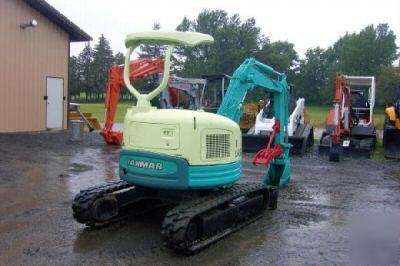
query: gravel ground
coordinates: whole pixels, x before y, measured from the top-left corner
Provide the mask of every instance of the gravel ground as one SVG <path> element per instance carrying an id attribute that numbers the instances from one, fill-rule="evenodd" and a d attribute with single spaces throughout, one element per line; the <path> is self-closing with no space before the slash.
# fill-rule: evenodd
<path id="1" fill-rule="evenodd" d="M 292 157 L 292 178 L 289 186 L 281 191 L 278 210 L 264 214 L 263 218 L 196 255 L 189 257 L 176 255 L 163 248 L 159 234 L 162 217 L 158 213 L 135 219 L 131 218 L 100 230 L 89 230 L 72 219 L 71 202 L 75 194 L 81 189 L 108 181 L 118 179 L 118 148 L 105 145 L 98 134 L 86 133 L 82 142 L 76 143 L 68 141 L 70 134 L 66 131 L 54 132 L 10 134 L 0 134 L 0 265 L 28 264 L 33 265 L 109 264 L 172 265 L 202 264 L 213 265 L 236 265 L 243 264 L 262 265 L 267 263 L 288 265 L 309 264 L 354 264 L 395 265 L 400 263 L 400 162 L 346 159 L 338 164 L 317 156 L 315 150 L 303 157 Z M 264 168 L 251 166 L 251 154 L 244 154 L 243 159 L 244 168 L 242 180 L 259 182 L 265 172 Z"/>

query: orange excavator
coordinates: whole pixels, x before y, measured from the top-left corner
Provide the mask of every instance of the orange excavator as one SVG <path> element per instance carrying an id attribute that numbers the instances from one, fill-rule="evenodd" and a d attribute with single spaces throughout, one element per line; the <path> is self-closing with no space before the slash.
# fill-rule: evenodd
<path id="1" fill-rule="evenodd" d="M 329 111 L 325 129 L 322 133 L 318 149 L 320 154 L 329 154 L 329 161 L 340 161 L 343 155 L 354 157 L 370 157 L 372 152 L 375 148 L 376 140 L 376 130 L 374 124 L 374 117 L 373 113 L 375 101 L 375 78 L 372 76 L 350 76 L 337 74 L 335 81 L 335 90 L 333 104 L 334 108 Z"/>
<path id="2" fill-rule="evenodd" d="M 112 65 L 109 70 L 108 77 L 105 102 L 106 114 L 105 126 L 100 133 L 104 138 L 107 144 L 116 145 L 121 145 L 122 143 L 123 135 L 121 131 L 114 131 L 112 130 L 121 88 L 124 87 L 123 75 L 124 67 L 123 65 Z M 131 61 L 130 66 L 130 79 L 132 83 L 140 79 L 142 79 L 150 75 L 163 73 L 164 69 L 164 60 L 156 58 L 139 58 L 139 59 Z"/>

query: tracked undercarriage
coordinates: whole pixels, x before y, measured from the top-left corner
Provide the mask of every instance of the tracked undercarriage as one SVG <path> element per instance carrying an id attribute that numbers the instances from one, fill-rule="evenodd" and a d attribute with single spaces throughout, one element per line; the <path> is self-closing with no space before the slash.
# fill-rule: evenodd
<path id="1" fill-rule="evenodd" d="M 74 217 L 77 221 L 92 227 L 102 226 L 117 221 L 128 215 L 132 215 L 162 207 L 167 208 L 167 212 L 161 226 L 161 233 L 165 246 L 179 253 L 191 254 L 217 241 L 247 225 L 260 217 L 265 209 L 276 209 L 278 194 L 277 188 L 260 184 L 236 184 L 226 188 L 217 190 L 177 191 L 158 190 L 135 187 L 123 181 L 117 181 L 100 186 L 83 190 L 75 197 L 72 208 Z"/>

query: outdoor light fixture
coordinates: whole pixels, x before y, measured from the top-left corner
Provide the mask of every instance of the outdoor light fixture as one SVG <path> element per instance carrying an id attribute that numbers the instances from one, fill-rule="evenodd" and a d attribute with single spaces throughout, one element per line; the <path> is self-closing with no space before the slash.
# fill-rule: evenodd
<path id="1" fill-rule="evenodd" d="M 28 22 L 23 23 L 19 26 L 23 29 L 28 28 L 28 27 L 32 27 L 32 28 L 36 27 L 38 23 L 37 22 L 37 21 L 33 19 L 34 20 L 32 20 Z"/>

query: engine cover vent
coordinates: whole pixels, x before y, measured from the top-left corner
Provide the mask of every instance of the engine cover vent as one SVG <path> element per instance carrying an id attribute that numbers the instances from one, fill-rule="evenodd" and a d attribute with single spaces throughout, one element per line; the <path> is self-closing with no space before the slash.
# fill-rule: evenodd
<path id="1" fill-rule="evenodd" d="M 229 158 L 230 156 L 231 145 L 230 140 L 230 134 L 207 134 L 206 137 L 206 159 L 218 159 Z"/>

